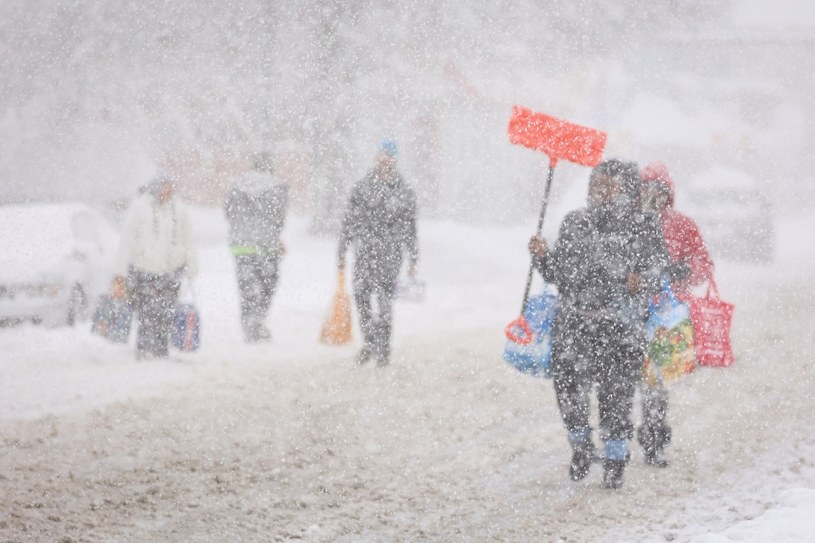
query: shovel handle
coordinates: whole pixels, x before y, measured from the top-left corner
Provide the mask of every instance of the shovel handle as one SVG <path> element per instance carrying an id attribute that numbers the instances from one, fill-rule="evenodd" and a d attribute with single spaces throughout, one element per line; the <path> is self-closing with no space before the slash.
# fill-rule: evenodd
<path id="1" fill-rule="evenodd" d="M 538 220 L 536 233 L 539 237 L 542 232 L 544 219 L 549 199 L 555 166 L 558 160 L 550 158 L 549 168 L 542 201 L 541 209 Z M 530 263 L 523 298 L 521 310 L 521 315 L 525 314 L 526 306 L 528 301 L 534 270 L 534 257 Z"/>

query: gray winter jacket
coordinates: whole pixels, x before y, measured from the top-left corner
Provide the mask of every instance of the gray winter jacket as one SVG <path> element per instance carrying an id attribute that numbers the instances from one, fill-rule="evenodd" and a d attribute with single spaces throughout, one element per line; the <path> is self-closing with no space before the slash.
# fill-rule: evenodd
<path id="1" fill-rule="evenodd" d="M 225 211 L 229 224 L 229 240 L 233 254 L 239 255 L 250 254 L 266 254 L 277 255 L 280 249 L 280 236 L 285 222 L 287 203 L 287 186 L 276 182 L 270 174 L 258 171 L 254 171 L 243 175 L 235 184 L 225 204 Z"/>
<path id="2" fill-rule="evenodd" d="M 339 256 L 342 260 L 349 245 L 353 244 L 355 248 L 355 276 L 389 285 L 398 275 L 401 266 L 403 250 L 407 252 L 410 263 L 415 264 L 418 258 L 416 218 L 417 202 L 415 193 L 396 171 L 387 176 L 374 169 L 354 186 L 344 217 L 339 239 Z"/>

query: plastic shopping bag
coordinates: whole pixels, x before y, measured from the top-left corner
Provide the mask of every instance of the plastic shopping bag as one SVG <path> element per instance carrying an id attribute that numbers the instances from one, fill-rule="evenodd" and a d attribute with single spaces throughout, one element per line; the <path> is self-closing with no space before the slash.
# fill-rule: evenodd
<path id="1" fill-rule="evenodd" d="M 190 352 L 197 351 L 200 346 L 200 314 L 194 305 L 190 303 L 182 303 L 176 307 L 173 319 L 173 326 L 171 332 L 171 344 L 177 349 L 183 352 Z"/>
<path id="2" fill-rule="evenodd" d="M 92 332 L 101 336 L 115 343 L 127 343 L 130 332 L 133 314 L 133 310 L 131 304 L 123 298 L 115 298 L 108 294 L 102 294 L 99 299 L 93 315 L 92 324 Z"/>
<path id="3" fill-rule="evenodd" d="M 426 285 L 425 281 L 412 277 L 400 278 L 394 282 L 392 293 L 392 297 L 397 300 L 413 302 L 420 302 L 424 301 L 425 295 Z"/>
<path id="4" fill-rule="evenodd" d="M 348 343 L 352 341 L 352 325 L 350 301 L 345 284 L 345 273 L 341 269 L 338 274 L 337 286 L 332 305 L 328 315 L 322 326 L 319 339 L 321 343 L 332 345 L 339 345 Z"/>
<path id="5" fill-rule="evenodd" d="M 735 362 L 730 339 L 730 332 L 734 305 L 721 300 L 714 280 L 711 278 L 709 282 L 706 296 L 702 298 L 694 298 L 690 300 L 690 310 L 691 320 L 693 324 L 696 353 L 696 360 L 699 365 L 723 367 L 730 366 Z"/>
<path id="6" fill-rule="evenodd" d="M 532 376 L 547 378 L 551 377 L 552 337 L 552 330 L 558 307 L 558 297 L 551 286 L 545 285 L 544 290 L 540 295 L 529 298 L 523 316 L 509 325 L 505 331 L 507 339 L 503 353 L 504 360 L 521 372 Z"/>
<path id="7" fill-rule="evenodd" d="M 667 280 L 663 284 L 663 290 L 651 304 L 649 318 L 646 324 L 648 343 L 644 367 L 644 375 L 646 382 L 652 385 L 663 384 L 695 370 L 695 358 L 693 328 L 688 304 L 677 300 Z"/>

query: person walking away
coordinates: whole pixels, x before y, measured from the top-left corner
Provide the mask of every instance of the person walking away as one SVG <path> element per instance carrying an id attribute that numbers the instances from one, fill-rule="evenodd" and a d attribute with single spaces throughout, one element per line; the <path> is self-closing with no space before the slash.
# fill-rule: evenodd
<path id="1" fill-rule="evenodd" d="M 168 357 L 173 314 L 177 304 L 180 285 L 185 274 L 191 281 L 197 270 L 197 263 L 190 236 L 190 225 L 187 210 L 175 199 L 175 184 L 172 178 L 161 174 L 155 177 L 146 188 L 133 202 L 124 220 L 120 243 L 115 262 L 114 297 L 121 298 L 127 297 L 133 306 L 137 317 L 136 357 L 140 360 Z"/>
<path id="2" fill-rule="evenodd" d="M 225 203 L 224 207 L 229 226 L 229 237 L 230 249 L 235 259 L 237 280 L 240 297 L 240 318 L 245 340 L 249 342 L 269 341 L 271 334 L 265 323 L 278 284 L 280 263 L 286 249 L 281 237 L 286 217 L 288 197 L 288 187 L 274 179 L 271 156 L 267 153 L 258 153 L 254 159 L 253 169 L 237 179 Z"/>
<path id="3" fill-rule="evenodd" d="M 363 346 L 356 361 L 361 366 L 374 356 L 377 366 L 387 366 L 390 358 L 392 322 L 392 290 L 402 264 L 403 253 L 407 253 L 409 263 L 408 274 L 414 278 L 417 272 L 418 254 L 416 217 L 417 211 L 417 199 L 414 191 L 404 180 L 396 168 L 397 146 L 392 140 L 384 140 L 380 146 L 375 167 L 353 187 L 345 213 L 339 238 L 338 267 L 344 271 L 346 252 L 349 246 L 354 245 L 353 291 L 363 335 Z"/>
<path id="4" fill-rule="evenodd" d="M 662 162 L 652 162 L 641 171 L 643 186 L 643 209 L 658 214 L 661 230 L 670 259 L 672 272 L 670 276 L 672 290 L 679 299 L 686 300 L 690 297 L 692 288 L 701 285 L 712 277 L 713 263 L 698 227 L 691 218 L 674 209 L 674 185 L 670 172 Z M 643 421 L 637 433 L 638 440 L 644 450 L 646 464 L 665 468 L 668 464 L 664 456 L 664 448 L 670 443 L 672 431 L 667 422 L 668 392 L 664 385 L 643 383 L 641 387 Z"/>
<path id="5" fill-rule="evenodd" d="M 569 475 L 574 482 L 583 479 L 597 458 L 589 418 L 590 394 L 597 384 L 600 436 L 604 444 L 604 487 L 614 489 L 622 487 L 624 470 L 629 457 L 629 442 L 633 435 L 632 410 L 636 386 L 640 380 L 646 340 L 645 326 L 649 300 L 660 290 L 660 277 L 667 262 L 667 255 L 656 222 L 639 210 L 640 182 L 636 165 L 616 160 L 609 160 L 596 165 L 590 176 L 587 206 L 569 213 L 562 222 L 554 249 L 549 250 L 546 240 L 536 236 L 528 242 L 534 264 L 547 281 L 557 285 L 561 297 L 560 308 L 553 327 L 553 351 L 552 370 L 557 403 L 572 449 Z"/>

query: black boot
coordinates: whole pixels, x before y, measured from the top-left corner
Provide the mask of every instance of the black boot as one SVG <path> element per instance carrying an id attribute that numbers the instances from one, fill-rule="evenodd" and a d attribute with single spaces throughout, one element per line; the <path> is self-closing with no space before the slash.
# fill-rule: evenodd
<path id="1" fill-rule="evenodd" d="M 569 470 L 569 474 L 572 481 L 579 481 L 586 477 L 592 464 L 596 459 L 596 453 L 594 445 L 589 439 L 582 443 L 574 445 L 574 449 Z"/>
<path id="2" fill-rule="evenodd" d="M 638 439 L 644 450 L 645 462 L 648 465 L 663 468 L 668 466 L 668 461 L 664 458 L 663 449 L 670 442 L 672 433 L 669 426 L 663 424 L 657 427 L 651 428 L 641 427 L 638 431 Z"/>
<path id="3" fill-rule="evenodd" d="M 662 448 L 653 447 L 655 448 L 647 449 L 645 451 L 645 463 L 648 465 L 661 468 L 664 468 L 668 466 L 668 461 L 664 457 Z"/>
<path id="4" fill-rule="evenodd" d="M 625 460 L 612 460 L 606 459 L 604 462 L 604 471 L 603 484 L 606 489 L 620 489 L 623 484 L 623 476 L 626 464 Z"/>
<path id="5" fill-rule="evenodd" d="M 359 353 L 358 353 L 355 361 L 356 365 L 361 366 L 368 362 L 373 354 L 373 350 L 371 346 L 367 343 L 363 345 L 363 346 Z"/>

